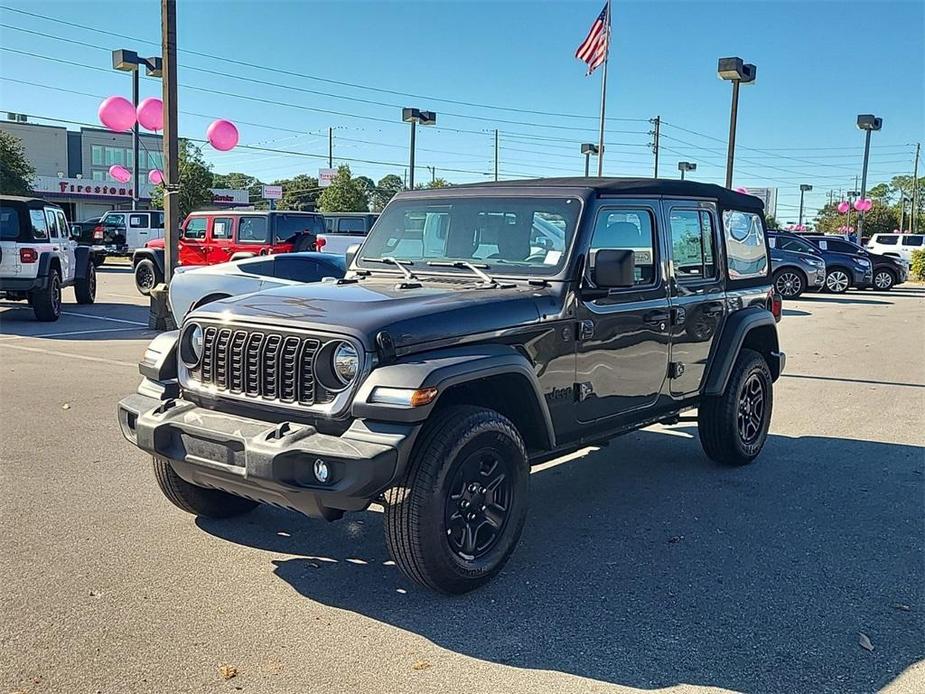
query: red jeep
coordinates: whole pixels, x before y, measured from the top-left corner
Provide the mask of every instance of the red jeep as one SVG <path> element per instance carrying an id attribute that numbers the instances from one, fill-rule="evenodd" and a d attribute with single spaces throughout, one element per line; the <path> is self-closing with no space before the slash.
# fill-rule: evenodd
<path id="1" fill-rule="evenodd" d="M 210 265 L 251 256 L 316 250 L 317 237 L 326 230 L 323 214 L 308 212 L 236 210 L 232 211 L 204 211 L 190 213 L 181 226 L 178 244 L 179 264 L 183 266 Z M 155 284 L 164 281 L 164 240 L 158 239 L 150 242 L 133 254 L 133 264 L 136 287 L 142 295 L 147 295 Z"/>

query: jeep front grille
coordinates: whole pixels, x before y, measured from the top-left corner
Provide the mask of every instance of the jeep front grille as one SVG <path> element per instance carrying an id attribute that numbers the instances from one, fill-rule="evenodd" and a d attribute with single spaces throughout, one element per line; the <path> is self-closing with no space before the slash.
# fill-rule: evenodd
<path id="1" fill-rule="evenodd" d="M 229 327 L 205 326 L 203 336 L 203 353 L 199 364 L 190 371 L 191 376 L 204 386 L 213 388 L 220 393 L 279 402 L 306 405 L 330 402 L 334 395 L 315 384 L 313 361 L 321 345 L 319 338 L 289 334 L 248 330 Z"/>

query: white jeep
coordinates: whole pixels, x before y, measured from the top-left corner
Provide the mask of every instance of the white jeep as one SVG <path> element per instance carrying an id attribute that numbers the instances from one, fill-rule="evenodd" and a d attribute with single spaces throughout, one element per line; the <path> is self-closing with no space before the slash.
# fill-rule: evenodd
<path id="1" fill-rule="evenodd" d="M 96 284 L 95 267 L 90 260 L 88 247 L 78 245 L 71 237 L 69 225 L 61 208 L 42 199 L 12 196 L 0 196 L 0 298 L 8 300 L 26 300 L 33 308 L 36 318 L 41 321 L 56 321 L 61 315 L 62 287 L 74 286 L 77 304 L 91 304 L 95 302 Z"/>

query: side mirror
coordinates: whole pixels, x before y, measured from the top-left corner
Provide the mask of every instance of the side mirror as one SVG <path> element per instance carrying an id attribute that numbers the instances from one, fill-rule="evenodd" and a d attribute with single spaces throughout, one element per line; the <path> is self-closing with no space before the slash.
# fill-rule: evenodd
<path id="1" fill-rule="evenodd" d="M 589 260 L 589 275 L 591 280 L 597 288 L 603 289 L 632 287 L 635 283 L 635 256 L 633 251 L 629 249 L 598 249 L 590 251 Z"/>
<path id="2" fill-rule="evenodd" d="M 349 269 L 353 262 L 357 254 L 361 247 L 361 244 L 353 244 L 348 247 L 345 254 L 347 268 Z"/>

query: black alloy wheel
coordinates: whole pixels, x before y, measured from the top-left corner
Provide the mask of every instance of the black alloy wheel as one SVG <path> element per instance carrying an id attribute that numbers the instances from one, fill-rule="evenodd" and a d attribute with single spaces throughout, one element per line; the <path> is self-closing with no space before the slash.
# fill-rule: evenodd
<path id="1" fill-rule="evenodd" d="M 739 435 L 743 444 L 747 446 L 753 445 L 761 434 L 766 404 L 766 392 L 761 379 L 758 373 L 751 373 L 740 390 L 737 423 Z"/>
<path id="2" fill-rule="evenodd" d="M 484 556 L 495 544 L 506 526 L 512 491 L 510 465 L 495 448 L 486 448 L 475 452 L 466 459 L 458 462 L 449 487 L 445 506 L 444 519 L 448 542 L 451 550 L 464 560 L 473 560 Z"/>

